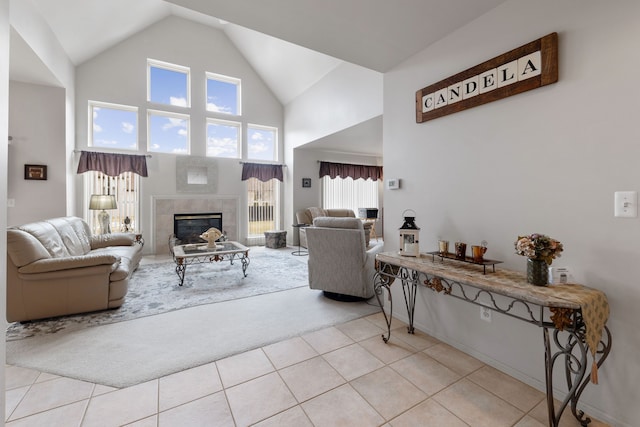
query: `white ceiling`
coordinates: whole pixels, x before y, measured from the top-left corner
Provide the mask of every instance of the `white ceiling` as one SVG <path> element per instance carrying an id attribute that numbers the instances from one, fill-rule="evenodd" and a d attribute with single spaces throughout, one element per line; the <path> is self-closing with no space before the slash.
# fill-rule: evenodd
<path id="1" fill-rule="evenodd" d="M 73 63 L 78 65 L 167 16 L 174 15 L 219 29 L 227 35 L 284 105 L 299 95 L 344 61 L 382 72 L 386 72 L 431 44 L 505 1 L 501 0 L 264 0 L 257 1 L 234 0 L 31 0 L 39 10 Z M 10 79 L 32 83 L 60 85 L 15 30 L 11 32 Z M 365 124 L 362 128 L 376 128 Z"/>

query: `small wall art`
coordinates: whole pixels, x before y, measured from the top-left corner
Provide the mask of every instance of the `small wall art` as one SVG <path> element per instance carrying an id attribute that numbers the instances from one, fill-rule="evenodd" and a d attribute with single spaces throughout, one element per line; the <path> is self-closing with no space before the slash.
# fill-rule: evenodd
<path id="1" fill-rule="evenodd" d="M 311 186 L 311 178 L 302 178 L 302 187 L 305 188 L 310 188 Z"/>
<path id="2" fill-rule="evenodd" d="M 24 180 L 47 180 L 47 165 L 35 165 L 25 164 L 24 169 Z"/>

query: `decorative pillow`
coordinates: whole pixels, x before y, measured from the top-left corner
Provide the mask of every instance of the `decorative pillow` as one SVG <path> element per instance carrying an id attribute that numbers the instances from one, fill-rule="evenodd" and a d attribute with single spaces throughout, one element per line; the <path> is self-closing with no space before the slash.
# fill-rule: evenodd
<path id="1" fill-rule="evenodd" d="M 312 217 L 313 220 L 317 217 L 324 217 L 328 216 L 328 214 L 326 210 L 321 208 L 315 207 L 312 207 L 308 208 L 310 213 Z"/>

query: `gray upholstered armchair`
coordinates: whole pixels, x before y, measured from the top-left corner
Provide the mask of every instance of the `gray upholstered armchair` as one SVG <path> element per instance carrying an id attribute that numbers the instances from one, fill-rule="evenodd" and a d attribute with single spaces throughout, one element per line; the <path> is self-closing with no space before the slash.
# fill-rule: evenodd
<path id="1" fill-rule="evenodd" d="M 309 255 L 308 265 L 309 269 L 309 285 L 311 289 L 317 289 L 325 291 L 325 295 L 340 299 L 344 296 L 368 298 L 374 296 L 373 277 L 375 273 L 375 255 L 383 250 L 383 242 L 377 243 L 372 247 L 366 248 L 364 227 L 361 220 L 356 218 L 341 218 L 319 217 L 314 219 L 313 226 L 306 229 Z"/>

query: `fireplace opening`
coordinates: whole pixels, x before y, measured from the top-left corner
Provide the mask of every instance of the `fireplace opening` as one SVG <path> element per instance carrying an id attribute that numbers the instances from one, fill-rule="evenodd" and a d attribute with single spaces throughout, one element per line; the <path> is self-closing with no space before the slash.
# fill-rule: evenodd
<path id="1" fill-rule="evenodd" d="M 222 226 L 222 213 L 184 213 L 182 214 L 174 214 L 174 235 L 176 240 L 175 244 L 185 244 L 202 243 L 206 241 L 202 239 L 199 236 L 213 226 L 224 233 Z"/>

